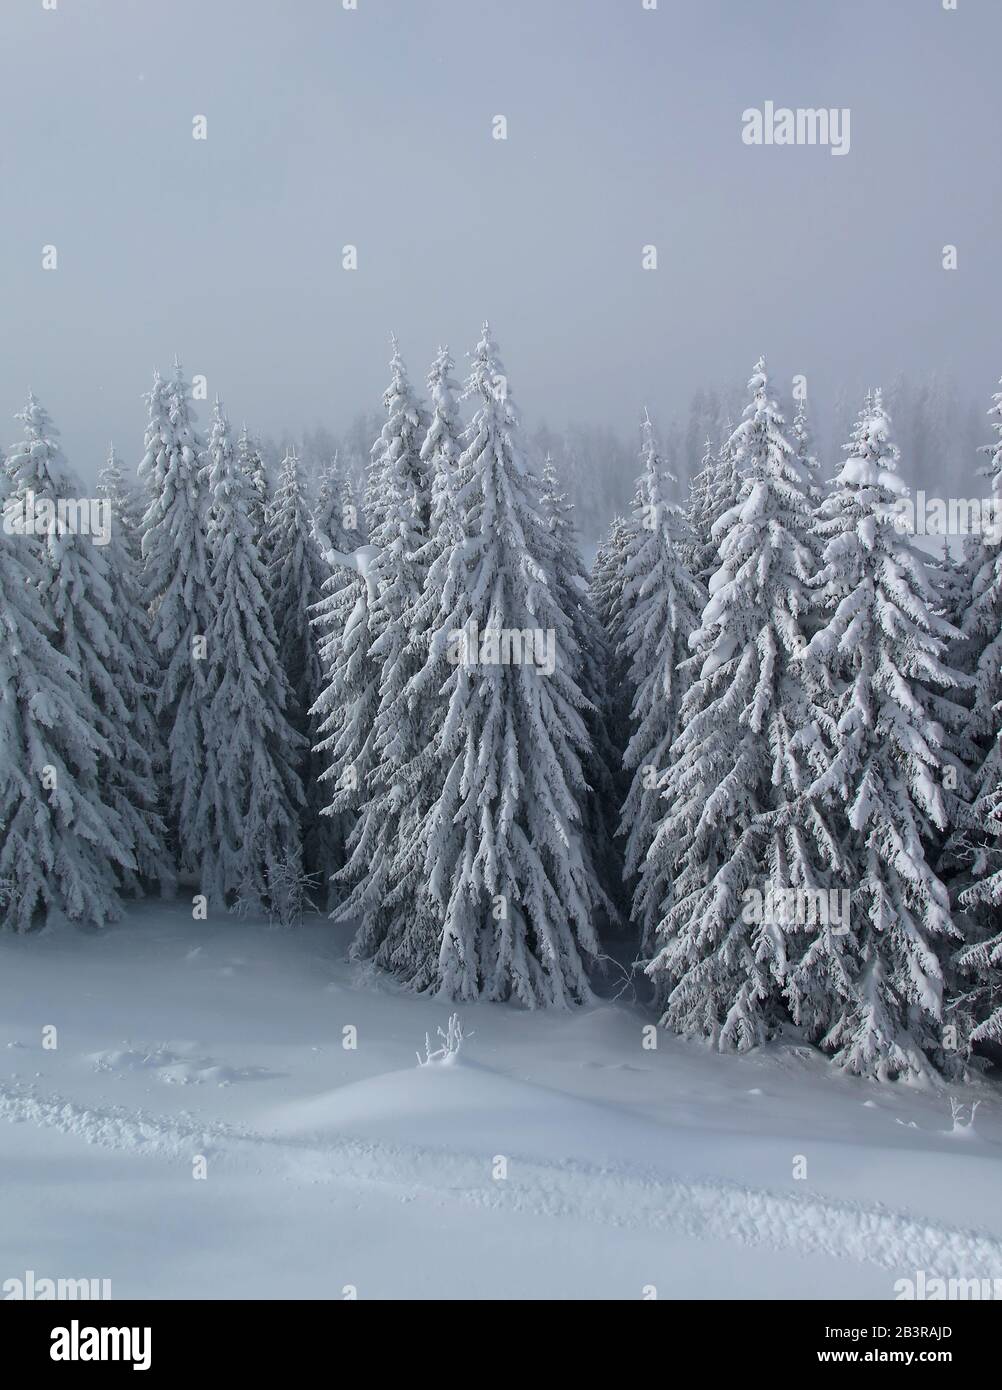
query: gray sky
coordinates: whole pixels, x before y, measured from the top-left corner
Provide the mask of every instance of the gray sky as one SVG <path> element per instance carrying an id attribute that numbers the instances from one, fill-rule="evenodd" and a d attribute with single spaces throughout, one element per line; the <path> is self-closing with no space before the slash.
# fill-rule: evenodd
<path id="1" fill-rule="evenodd" d="M 527 422 L 584 419 L 632 429 L 642 405 L 682 412 L 694 387 L 742 382 L 761 351 L 784 388 L 793 372 L 806 373 L 813 397 L 828 398 L 841 381 L 887 382 L 899 372 L 951 372 L 986 404 L 1001 370 L 1001 0 L 959 0 L 956 13 L 931 0 L 661 0 L 653 13 L 638 0 L 359 0 L 356 13 L 332 0 L 80 0 L 4 0 L 0 9 L 0 79 L 5 115 L 0 151 L 0 443 L 18 437 L 12 417 L 30 385 L 57 419 L 70 460 L 88 477 L 112 435 L 126 460 L 139 461 L 150 371 L 180 353 L 188 374 L 204 373 L 235 419 L 267 433 L 346 424 L 357 409 L 376 407 L 387 376 L 388 332 L 397 331 L 414 381 L 421 384 L 438 341 L 449 341 L 460 365 L 489 315 Z M 851 151 L 841 158 L 822 148 L 751 148 L 741 142 L 742 110 L 764 104 L 851 109 Z M 641 246 L 658 246 L 659 269 L 641 271 Z M 341 269 L 343 244 L 358 245 L 359 270 Z M 958 245 L 959 270 L 941 268 L 943 244 Z M 57 246 L 58 270 L 40 268 L 45 244 Z M 507 116 L 508 141 L 491 138 L 494 115 Z M 208 117 L 208 140 L 191 138 L 196 114 Z"/>

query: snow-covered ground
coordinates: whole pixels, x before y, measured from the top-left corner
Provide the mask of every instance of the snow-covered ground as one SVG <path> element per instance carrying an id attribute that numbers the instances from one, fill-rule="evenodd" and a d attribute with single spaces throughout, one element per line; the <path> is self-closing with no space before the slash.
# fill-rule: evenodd
<path id="1" fill-rule="evenodd" d="M 135 907 L 122 925 L 88 938 L 69 931 L 0 941 L 0 1277 L 110 1278 L 113 1297 L 344 1297 L 593 1297 L 893 1297 L 895 1280 L 916 1274 L 1002 1278 L 1002 1107 L 996 1087 L 964 1090 L 962 1100 L 983 1099 L 972 1130 L 954 1131 L 948 1094 L 854 1082 L 792 1046 L 744 1059 L 721 1057 L 659 1034 L 657 1051 L 643 1047 L 649 1013 L 624 998 L 569 1015 L 479 1004 L 459 1010 L 467 1036 L 456 1063 L 419 1068 L 415 1054 L 448 1018 L 448 1005 L 399 994 L 387 981 L 343 962 L 346 935 L 319 919 L 290 935 L 231 919 L 196 923 L 181 903 Z"/>

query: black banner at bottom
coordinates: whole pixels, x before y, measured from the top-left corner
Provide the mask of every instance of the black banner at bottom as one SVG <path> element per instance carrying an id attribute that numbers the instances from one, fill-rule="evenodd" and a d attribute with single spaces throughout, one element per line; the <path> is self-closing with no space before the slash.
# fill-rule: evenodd
<path id="1" fill-rule="evenodd" d="M 431 1302 L 388 1303 L 365 1300 L 337 1302 L 9 1302 L 0 1304 L 0 1336 L 5 1364 L 21 1373 L 63 1366 L 68 1380 L 88 1370 L 177 1377 L 219 1372 L 260 1374 L 320 1363 L 334 1377 L 342 1355 L 366 1356 L 366 1343 L 338 1343 L 339 1336 L 371 1330 L 381 1378 L 391 1372 L 395 1356 L 409 1370 L 444 1355 L 469 1368 L 489 1348 L 499 1351 L 496 1305 L 488 1302 L 463 1302 L 461 1318 L 449 1317 L 448 1332 L 432 1332 L 426 1319 L 438 1317 Z M 594 1372 L 594 1338 L 617 1334 L 670 1337 L 671 1357 L 687 1356 L 717 1376 L 732 1368 L 746 1373 L 781 1362 L 785 1374 L 825 1366 L 847 1370 L 876 1366 L 978 1368 L 997 1340 L 996 1309 L 972 1298 L 964 1301 L 911 1303 L 719 1302 L 602 1303 L 565 1302 L 559 1309 L 560 1344 L 550 1354 L 560 1361 L 562 1377 L 579 1360 L 583 1374 Z M 522 1303 L 519 1309 L 520 1345 L 539 1316 L 539 1335 L 552 1345 L 555 1311 L 551 1303 Z M 409 1335 L 409 1323 L 415 1323 L 421 1341 Z M 508 1363 L 514 1377 L 518 1361 Z"/>

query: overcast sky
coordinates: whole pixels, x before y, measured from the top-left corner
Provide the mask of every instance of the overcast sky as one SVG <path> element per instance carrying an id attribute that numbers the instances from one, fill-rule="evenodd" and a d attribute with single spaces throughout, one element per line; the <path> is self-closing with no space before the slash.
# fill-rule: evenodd
<path id="1" fill-rule="evenodd" d="M 203 372 L 234 418 L 267 433 L 346 424 L 358 409 L 376 407 L 387 378 L 388 332 L 397 331 L 414 380 L 421 384 L 437 343 L 447 340 L 461 365 L 485 315 L 492 320 L 515 396 L 529 422 L 582 419 L 631 428 L 643 403 L 681 412 L 695 386 L 743 382 L 761 351 L 784 388 L 796 371 L 822 399 L 844 380 L 889 381 L 900 371 L 953 373 L 986 403 L 1002 368 L 1001 0 L 959 0 L 956 13 L 931 0 L 665 0 L 650 12 L 637 0 L 361 0 L 347 13 L 339 0 L 76 0 L 2 0 L 0 7 L 0 187 L 0 444 L 18 437 L 12 417 L 30 385 L 54 415 L 71 461 L 87 476 L 112 435 L 126 459 L 139 461 L 150 371 L 180 353 L 188 374 Z M 770 100 L 781 106 L 850 108 L 851 150 L 841 158 L 822 148 L 751 148 L 742 142 L 742 112 Z M 643 245 L 658 246 L 658 270 L 641 270 Z M 359 270 L 342 270 L 344 244 L 358 246 Z M 958 246 L 959 270 L 942 269 L 944 244 Z M 57 247 L 58 269 L 42 270 L 44 245 Z M 508 140 L 492 139 L 494 116 L 507 117 Z M 207 117 L 207 140 L 192 139 L 194 116 Z"/>

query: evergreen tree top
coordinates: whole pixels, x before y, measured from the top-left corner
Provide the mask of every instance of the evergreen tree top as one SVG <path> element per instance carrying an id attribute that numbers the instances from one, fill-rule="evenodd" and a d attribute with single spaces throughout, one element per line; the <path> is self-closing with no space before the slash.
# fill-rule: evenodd
<path id="1" fill-rule="evenodd" d="M 748 384 L 752 397 L 744 411 L 742 420 L 730 437 L 725 449 L 733 455 L 734 463 L 745 480 L 759 481 L 768 477 L 775 481 L 781 480 L 801 485 L 803 481 L 796 465 L 793 448 L 785 433 L 785 420 L 775 400 L 769 396 L 765 358 L 759 358 Z"/>
<path id="2" fill-rule="evenodd" d="M 388 544 L 392 536 L 401 537 L 401 527 L 413 530 L 415 540 L 427 532 L 431 508 L 431 488 L 421 450 L 421 439 L 429 421 L 410 385 L 397 340 L 392 337 L 391 380 L 383 398 L 388 417 L 371 451 L 366 492 L 366 511 L 371 521 L 373 539 L 380 545 Z"/>
<path id="3" fill-rule="evenodd" d="M 433 412 L 419 453 L 425 468 L 431 470 L 431 531 L 436 537 L 451 516 L 453 485 L 462 450 L 460 440 L 462 425 L 459 414 L 457 396 L 461 388 L 452 375 L 455 363 L 447 347 L 440 347 L 426 380 Z"/>
<path id="4" fill-rule="evenodd" d="M 497 412 L 499 417 L 514 427 L 519 423 L 517 413 L 510 397 L 508 378 L 499 354 L 498 346 L 492 337 L 489 322 L 484 321 L 481 336 L 471 356 L 471 368 L 462 398 L 478 397 L 488 405 L 493 403 L 504 408 Z"/>
<path id="5" fill-rule="evenodd" d="M 846 507 L 873 515 L 880 527 L 860 533 L 858 539 L 871 549 L 879 536 L 896 537 L 904 547 L 911 544 L 894 523 L 892 507 L 909 493 L 899 472 L 900 450 L 894 440 L 890 418 L 883 404 L 882 391 L 868 392 L 843 451 L 847 456 L 833 482 L 833 488 L 818 511 L 822 517 L 845 511 Z"/>
<path id="6" fill-rule="evenodd" d="M 676 486 L 677 478 L 666 462 L 657 445 L 654 426 L 646 409 L 641 424 L 641 444 L 640 455 L 642 470 L 637 485 L 638 495 L 649 508 L 659 511 L 669 500 L 666 495 L 666 488 Z"/>
<path id="7" fill-rule="evenodd" d="M 210 502 L 209 517 L 209 536 L 223 539 L 228 525 L 233 521 L 239 521 L 241 516 L 246 520 L 247 480 L 238 466 L 232 442 L 228 420 L 217 395 L 214 403 L 209 442 L 206 450 L 203 476 L 208 489 Z"/>
<path id="8" fill-rule="evenodd" d="M 426 379 L 427 387 L 433 410 L 433 415 L 421 448 L 421 457 L 428 460 L 445 450 L 452 461 L 459 455 L 455 441 L 459 431 L 457 396 L 461 389 L 459 384 L 453 377 L 454 361 L 448 347 L 440 347 Z"/>
<path id="9" fill-rule="evenodd" d="M 110 442 L 105 462 L 98 474 L 98 482 L 99 490 L 103 490 L 104 496 L 115 497 L 125 494 L 126 486 L 120 458 L 115 449 L 114 443 Z"/>
<path id="10" fill-rule="evenodd" d="M 59 441 L 59 433 L 46 410 L 30 390 L 26 406 L 14 416 L 23 426 L 23 439 L 8 449 L 5 468 L 13 487 L 22 493 L 28 490 L 55 498 L 73 495 L 78 489 L 78 482 L 63 454 Z"/>

